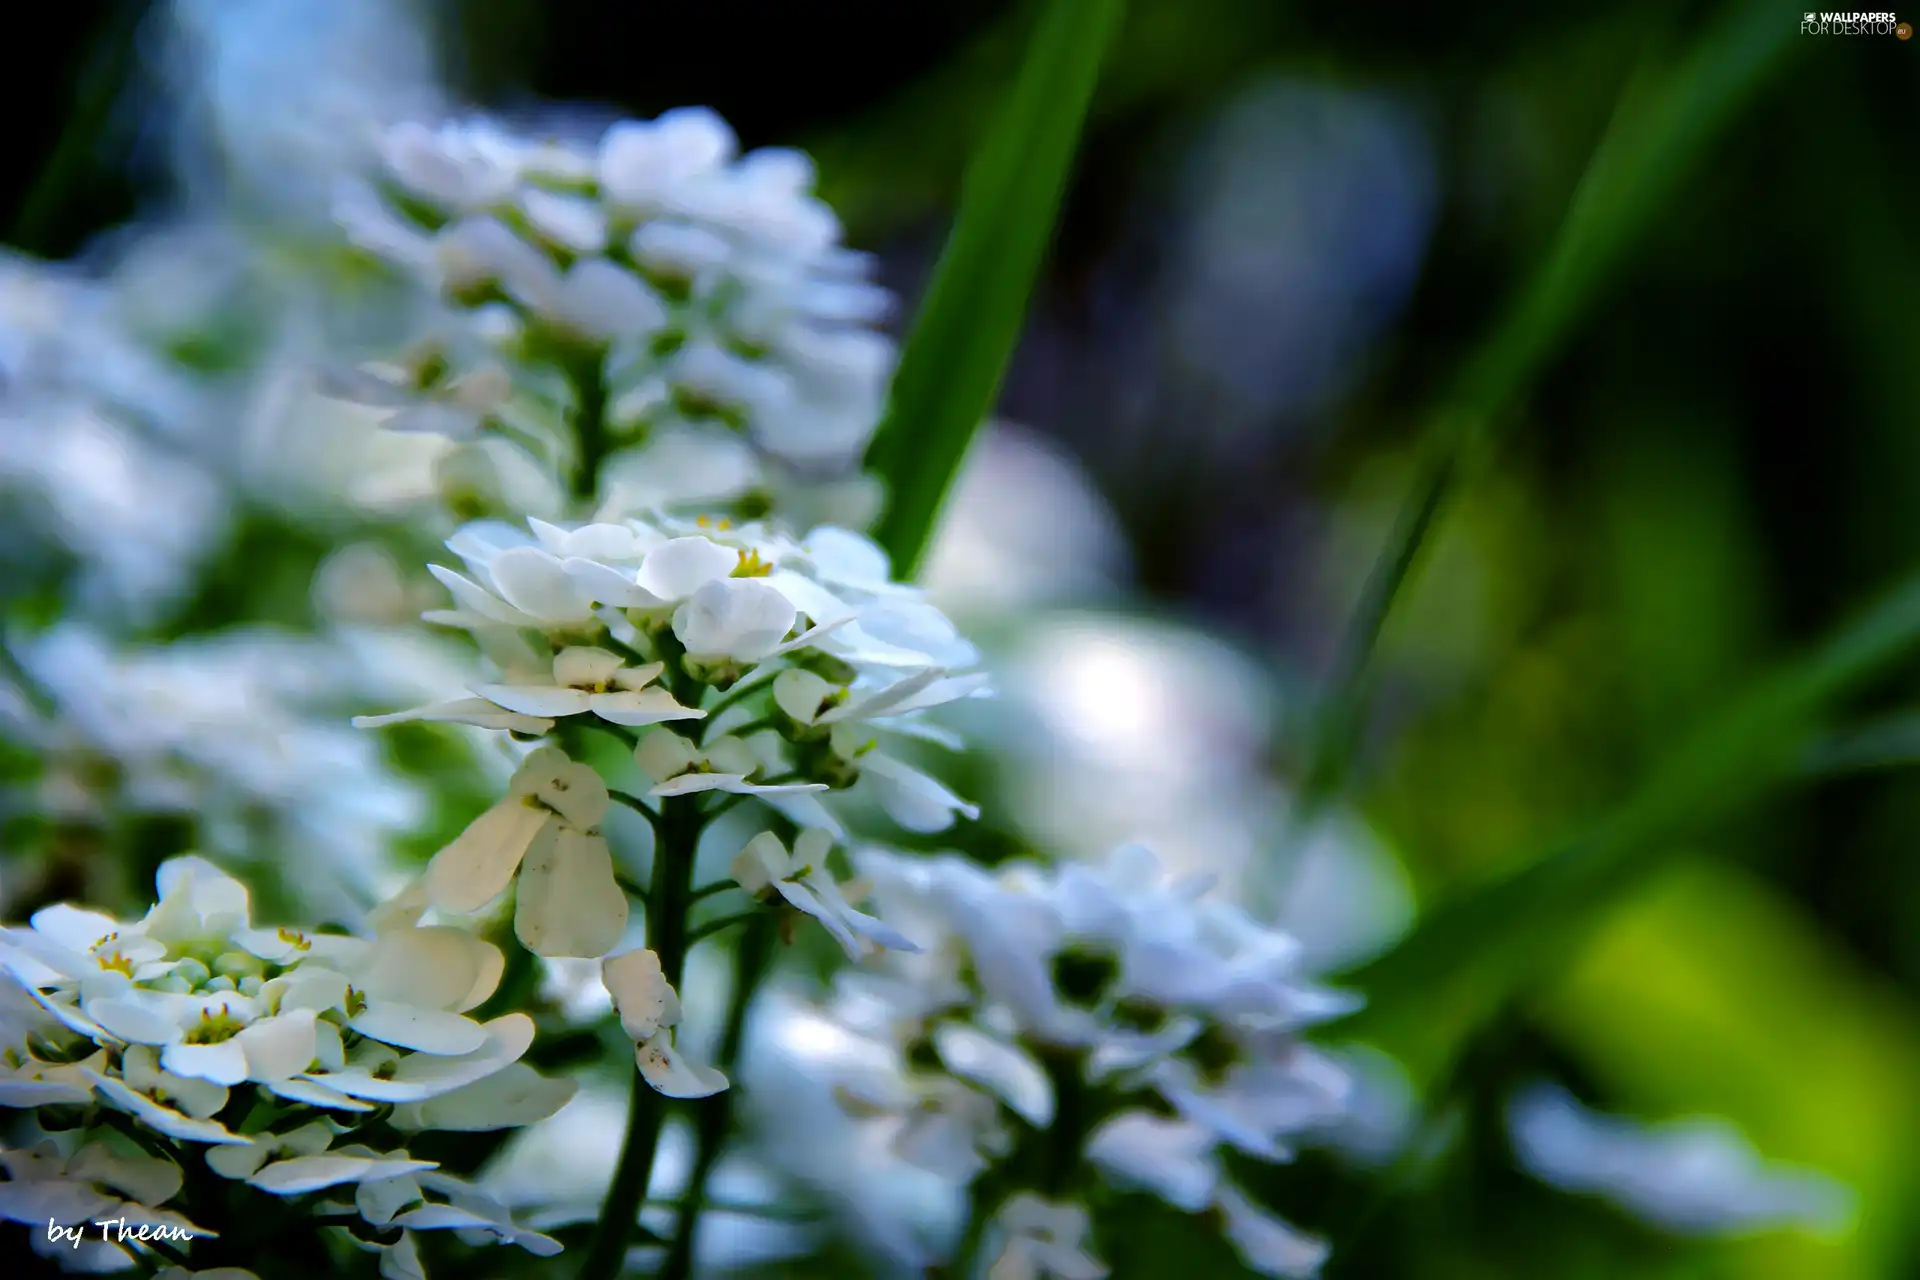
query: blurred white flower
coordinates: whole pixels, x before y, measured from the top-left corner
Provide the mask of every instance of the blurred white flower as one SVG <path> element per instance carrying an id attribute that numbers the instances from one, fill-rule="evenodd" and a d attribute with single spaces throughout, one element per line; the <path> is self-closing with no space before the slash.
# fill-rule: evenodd
<path id="1" fill-rule="evenodd" d="M 688 107 L 646 122 L 618 121 L 594 143 L 526 138 L 482 118 L 396 125 L 385 134 L 381 177 L 392 203 L 365 186 L 344 192 L 335 209 L 351 240 L 400 266 L 457 304 L 505 299 L 533 326 L 592 349 L 617 406 L 608 421 L 625 441 L 683 429 L 742 433 L 774 466 L 765 481 L 827 478 L 852 471 L 877 423 L 893 361 L 892 343 L 867 327 L 887 314 L 891 298 L 867 280 L 868 262 L 839 246 L 840 226 L 830 210 L 811 195 L 812 165 L 795 151 L 766 150 L 739 157 L 733 132 L 709 110 Z"/>
<path id="2" fill-rule="evenodd" d="M 1704 1117 L 1654 1126 L 1590 1111 L 1557 1086 L 1539 1083 L 1515 1095 L 1508 1108 L 1508 1130 L 1520 1163 L 1530 1174 L 1562 1190 L 1602 1196 L 1649 1223 L 1677 1233 L 1705 1235 L 1737 1234 L 1793 1226 L 1827 1233 L 1841 1229 L 1854 1213 L 1854 1197 L 1848 1189 L 1822 1174 L 1766 1163 L 1731 1123 Z"/>
<path id="3" fill-rule="evenodd" d="M 774 832 L 761 832 L 748 842 L 732 862 L 731 876 L 746 893 L 759 897 L 772 890 L 791 906 L 819 921 L 852 960 L 858 960 L 877 946 L 910 951 L 919 950 L 915 944 L 882 921 L 848 904 L 826 863 L 834 838 L 822 829 L 811 828 L 799 833 L 791 854 Z"/>
<path id="4" fill-rule="evenodd" d="M 116 648 L 106 638 L 76 623 L 65 623 L 8 647 L 48 707 L 14 729 L 43 753 L 46 767 L 39 783 L 43 807 L 61 817 L 96 822 L 115 812 L 192 815 L 205 849 L 251 858 L 270 845 L 281 855 L 271 870 L 288 876 L 315 905 L 352 919 L 387 877 L 388 841 L 422 813 L 423 796 L 385 766 L 375 745 L 325 714 L 383 678 L 333 641 L 262 629 L 220 633 L 165 644 Z"/>
<path id="5" fill-rule="evenodd" d="M 1104 1280 L 1110 1269 L 1087 1251 L 1087 1239 L 1091 1232 L 1090 1217 L 1083 1206 L 1051 1203 L 1029 1192 L 1014 1195 L 996 1214 L 995 1224 L 1004 1239 L 998 1256 L 988 1269 L 987 1280 Z"/>
<path id="6" fill-rule="evenodd" d="M 1281 718 L 1280 698 L 1271 678 L 1245 654 L 1178 624 L 1086 611 L 1069 611 L 1026 620 L 994 661 L 998 701 L 960 704 L 947 717 L 971 739 L 993 741 L 1001 804 L 1036 843 L 1064 857 L 1092 859 L 1127 841 L 1150 846 L 1173 870 L 1217 878 L 1220 896 L 1270 917 L 1301 946 L 1303 963 L 1322 970 L 1352 964 L 1393 941 L 1412 918 L 1412 897 L 1407 875 L 1377 835 L 1354 816 L 1335 809 L 1297 830 L 1289 817 L 1293 799 L 1270 774 L 1268 739 Z"/>
<path id="7" fill-rule="evenodd" d="M 994 422 L 978 433 L 960 469 L 927 552 L 921 578 L 932 598 L 952 613 L 970 616 L 994 616 L 1083 601 L 1110 595 L 1124 579 L 1127 555 L 1118 519 L 1078 464 L 1056 444 L 1015 424 Z"/>

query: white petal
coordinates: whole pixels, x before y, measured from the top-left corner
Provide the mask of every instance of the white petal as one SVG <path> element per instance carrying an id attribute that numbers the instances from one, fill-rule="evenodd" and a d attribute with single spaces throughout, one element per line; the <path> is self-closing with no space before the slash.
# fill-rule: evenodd
<path id="1" fill-rule="evenodd" d="M 601 718 L 615 724 L 638 727 L 673 721 L 704 719 L 708 713 L 704 710 L 685 707 L 666 688 L 651 687 L 635 691 L 624 691 L 592 695 L 589 708 Z"/>
<path id="2" fill-rule="evenodd" d="M 625 659 L 615 652 L 595 646 L 569 646 L 555 654 L 551 669 L 554 683 L 572 687 L 597 685 L 609 682 L 625 664 Z"/>
<path id="3" fill-rule="evenodd" d="M 522 189 L 519 197 L 522 209 L 530 225 L 545 239 L 574 254 L 596 254 L 605 248 L 607 229 L 605 213 L 598 204 L 579 196 L 552 193 L 536 187 Z"/>
<path id="4" fill-rule="evenodd" d="M 802 877 L 802 881 L 820 900 L 822 904 L 858 936 L 882 947 L 915 954 L 921 950 L 918 945 L 878 918 L 860 911 L 848 904 L 830 873 L 817 861 L 814 871 Z"/>
<path id="5" fill-rule="evenodd" d="M 123 927 L 113 917 L 62 903 L 43 908 L 31 916 L 30 923 L 34 931 L 62 947 L 81 953 L 88 953 L 109 935 L 118 932 Z"/>
<path id="6" fill-rule="evenodd" d="M 539 620 L 508 604 L 465 576 L 439 565 L 428 565 L 428 572 L 450 590 L 459 609 L 501 625 L 537 627 L 542 624 Z"/>
<path id="7" fill-rule="evenodd" d="M 1223 1217 L 1225 1234 L 1247 1266 L 1259 1274 L 1272 1277 L 1303 1278 L 1317 1275 L 1331 1252 L 1326 1242 L 1305 1235 L 1278 1218 L 1264 1211 L 1231 1185 L 1221 1184 L 1214 1202 Z"/>
<path id="8" fill-rule="evenodd" d="M 589 707 L 589 695 L 581 690 L 548 684 L 481 684 L 472 686 L 473 692 L 502 708 L 527 716 L 549 719 L 585 713 Z"/>
<path id="9" fill-rule="evenodd" d="M 653 609 L 663 607 L 672 602 L 660 598 L 637 583 L 630 572 L 624 572 L 594 560 L 578 557 L 569 557 L 563 563 L 566 571 L 580 593 L 590 600 L 619 608 Z"/>
<path id="10" fill-rule="evenodd" d="M 656 785 L 648 793 L 651 797 L 662 798 L 715 790 L 738 794 L 759 796 L 828 790 L 827 784 L 813 783 L 791 783 L 768 785 L 749 783 L 742 775 L 713 773 L 688 773 Z"/>
<path id="11" fill-rule="evenodd" d="M 811 725 L 821 716 L 824 700 L 840 689 L 816 673 L 799 668 L 791 668 L 780 672 L 773 682 L 773 698 L 776 705 L 793 720 L 802 725 Z"/>
<path id="12" fill-rule="evenodd" d="M 433 1099 L 396 1108 L 391 1121 L 402 1130 L 488 1131 L 529 1125 L 552 1116 L 574 1096 L 579 1086 L 573 1079 L 544 1077 L 524 1063 L 516 1063 L 490 1076 Z"/>
<path id="13" fill-rule="evenodd" d="M 213 1044 L 196 1045 L 175 1041 L 162 1050 L 161 1063 L 164 1069 L 180 1076 L 203 1079 L 228 1087 L 244 1082 L 247 1077 L 247 1063 L 245 1051 L 235 1038 Z"/>
<path id="14" fill-rule="evenodd" d="M 744 661 L 758 660 L 776 646 L 792 628 L 798 612 L 784 594 L 758 578 L 722 578 L 704 584 L 674 613 L 673 630 L 690 655 L 697 657 L 726 657 Z"/>
<path id="15" fill-rule="evenodd" d="M 1214 1154 L 1217 1142 L 1210 1130 L 1193 1122 L 1130 1110 L 1113 1116 L 1095 1130 L 1088 1143 L 1086 1157 L 1121 1189 L 1148 1191 L 1183 1212 L 1199 1213 L 1211 1204 L 1220 1173 Z"/>
<path id="16" fill-rule="evenodd" d="M 488 1042 L 474 1053 L 451 1058 L 417 1054 L 401 1056 L 392 1072 L 378 1074 L 364 1065 L 350 1066 L 342 1070 L 309 1077 L 351 1096 L 379 1102 L 416 1102 L 443 1094 L 484 1077 L 519 1059 L 531 1044 L 535 1027 L 527 1015 L 513 1012 L 484 1024 Z"/>
<path id="17" fill-rule="evenodd" d="M 289 1100 L 325 1109 L 365 1112 L 373 1110 L 375 1105 L 351 1097 L 309 1078 L 296 1077 L 288 1079 L 267 1081 L 264 1087 L 276 1095 Z"/>
<path id="18" fill-rule="evenodd" d="M 565 823 L 583 831 L 596 829 L 604 819 L 610 806 L 610 795 L 605 783 L 596 770 L 584 763 L 568 761 L 551 776 L 540 784 L 535 793 L 540 802 L 559 814 Z"/>
<path id="19" fill-rule="evenodd" d="M 168 1045 L 179 1036 L 181 1029 L 172 1001 L 163 1003 L 158 993 L 142 991 L 122 996 L 88 1001 L 86 1012 L 112 1036 L 134 1043 L 157 1045 Z"/>
<path id="20" fill-rule="evenodd" d="M 933 1044 L 945 1066 L 957 1076 L 985 1088 L 1037 1129 L 1047 1129 L 1053 1121 L 1055 1102 L 1052 1085 L 1043 1069 L 1024 1051 L 966 1024 L 943 1023 L 933 1031 Z"/>
<path id="21" fill-rule="evenodd" d="M 216 1144 L 247 1145 L 252 1140 L 230 1132 L 216 1122 L 192 1118 L 159 1104 L 127 1087 L 122 1081 L 89 1071 L 99 1091 L 118 1108 L 131 1114 L 148 1126 L 167 1136 L 182 1140 Z"/>
<path id="22" fill-rule="evenodd" d="M 638 585 L 666 603 L 684 599 L 709 582 L 727 577 L 739 563 L 739 552 L 700 536 L 673 538 L 648 552 L 637 576 Z"/>
<path id="23" fill-rule="evenodd" d="M 877 798 L 892 818 L 907 830 L 924 833 L 940 831 L 951 825 L 956 812 L 975 820 L 979 815 L 978 807 L 961 799 L 932 777 L 875 750 L 860 757 L 860 769 L 863 776 L 874 779 Z"/>
<path id="24" fill-rule="evenodd" d="M 676 993 L 665 977 L 658 955 L 648 949 L 636 949 L 606 957 L 602 964 L 602 980 L 613 999 L 625 1031 L 639 1043 L 654 1037 L 661 1029 L 675 1025 L 681 1018 L 681 1007 Z"/>
<path id="25" fill-rule="evenodd" d="M 309 1155 L 269 1164 L 247 1180 L 251 1185 L 277 1195 L 298 1195 L 349 1182 L 358 1182 L 364 1179 L 378 1180 L 438 1167 L 434 1162 L 407 1159 L 379 1158 L 342 1155 Z"/>
<path id="26" fill-rule="evenodd" d="M 203 921 L 230 920 L 245 926 L 249 913 L 249 895 L 244 885 L 211 862 L 196 856 L 173 857 L 161 865 L 156 874 L 156 883 L 161 901 L 184 896 L 194 913 Z"/>
<path id="27" fill-rule="evenodd" d="M 258 1143 L 246 1146 L 220 1146 L 209 1149 L 205 1154 L 206 1164 L 224 1178 L 239 1180 L 248 1178 L 261 1167 L 272 1152 L 268 1146 Z"/>
<path id="28" fill-rule="evenodd" d="M 314 1059 L 317 1047 L 314 1012 L 309 1009 L 294 1009 L 256 1022 L 239 1032 L 232 1041 L 241 1047 L 245 1054 L 248 1078 L 258 1081 L 282 1079 L 304 1072 Z"/>
<path id="29" fill-rule="evenodd" d="M 573 263 L 554 301 L 554 319 L 584 336 L 603 341 L 628 340 L 645 337 L 659 331 L 669 321 L 666 307 L 650 287 L 632 272 L 604 258 L 584 258 Z"/>
<path id="30" fill-rule="evenodd" d="M 515 919 L 515 934 L 530 951 L 543 956 L 600 957 L 616 946 L 625 929 L 629 910 L 626 896 L 617 881 L 606 839 L 562 825 L 556 837 L 532 849 L 520 876 Z"/>
<path id="31" fill-rule="evenodd" d="M 441 1056 L 456 1056 L 473 1052 L 485 1044 L 486 1034 L 479 1023 L 456 1013 L 404 1004 L 370 1000 L 361 1013 L 351 1019 L 348 1025 L 364 1036 L 395 1047 Z"/>
<path id="32" fill-rule="evenodd" d="M 593 619 L 591 605 L 573 584 L 560 561 L 535 547 L 519 547 L 501 551 L 488 566 L 495 583 L 508 604 L 545 624 L 581 623 Z"/>
<path id="33" fill-rule="evenodd" d="M 484 728 L 538 735 L 550 732 L 553 727 L 552 720 L 505 709 L 493 701 L 480 696 L 444 701 L 389 714 L 353 717 L 351 722 L 355 728 L 377 728 L 408 722 L 462 723 Z"/>
<path id="34" fill-rule="evenodd" d="M 808 531 L 803 549 L 823 578 L 867 591 L 883 590 L 892 585 L 890 564 L 886 552 L 871 540 L 857 533 L 831 525 L 823 525 Z"/>
<path id="35" fill-rule="evenodd" d="M 408 1174 L 371 1182 L 360 1182 L 355 1191 L 355 1207 L 364 1220 L 376 1226 L 385 1226 L 400 1212 L 409 1205 L 420 1202 L 423 1198 L 419 1182 Z"/>
<path id="36" fill-rule="evenodd" d="M 456 839 L 434 855 L 424 876 L 434 905 L 441 910 L 470 915 L 504 892 L 529 848 L 548 831 L 554 816 L 545 809 L 531 806 L 511 796 L 481 814 Z"/>
<path id="37" fill-rule="evenodd" d="M 670 1033 L 663 1033 L 636 1048 L 636 1063 L 641 1074 L 655 1090 L 668 1097 L 701 1099 L 729 1088 L 728 1078 L 716 1068 L 691 1063 L 679 1054 L 670 1041 Z"/>
<path id="38" fill-rule="evenodd" d="M 774 832 L 761 832 L 746 843 L 730 864 L 730 875 L 746 893 L 757 895 L 776 882 L 786 879 L 794 872 L 793 859 Z"/>
<path id="39" fill-rule="evenodd" d="M 845 923 L 806 887 L 789 880 L 775 882 L 774 888 L 792 906 L 819 921 L 842 948 L 850 959 L 857 960 L 864 954 L 859 941 Z"/>
<path id="40" fill-rule="evenodd" d="M 760 793 L 764 802 L 801 828 L 817 828 L 828 832 L 837 840 L 846 836 L 845 828 L 830 810 L 811 792 L 821 789 L 816 787 L 797 792 Z"/>
<path id="41" fill-rule="evenodd" d="M 671 730 L 657 729 L 642 736 L 635 752 L 635 760 L 641 771 L 656 782 L 663 782 L 680 774 L 700 761 L 702 757 L 698 747 L 681 735 Z"/>

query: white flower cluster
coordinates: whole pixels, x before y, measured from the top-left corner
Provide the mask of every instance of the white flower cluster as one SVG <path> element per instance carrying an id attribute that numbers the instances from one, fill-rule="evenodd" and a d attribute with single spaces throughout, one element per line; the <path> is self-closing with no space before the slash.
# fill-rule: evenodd
<path id="1" fill-rule="evenodd" d="M 160 645 L 120 646 L 78 623 L 66 623 L 7 646 L 28 687 L 0 701 L 0 728 L 32 747 L 44 761 L 36 806 L 56 821 L 108 825 L 117 814 L 188 817 L 201 848 L 260 860 L 268 847 L 281 857 L 271 869 L 289 877 L 312 900 L 331 907 L 362 901 L 386 873 L 387 842 L 418 819 L 425 804 L 417 790 L 387 769 L 373 745 L 321 710 L 364 679 L 328 641 L 268 630 L 230 632 Z"/>
<path id="2" fill-rule="evenodd" d="M 856 861 L 884 915 L 923 945 L 919 954 L 888 953 L 885 966 L 841 973 L 828 1015 L 841 1029 L 884 1049 L 885 1070 L 855 1069 L 836 1084 L 851 1113 L 890 1132 L 894 1154 L 960 1183 L 1032 1169 L 1032 1151 L 1063 1143 L 1114 1186 L 1151 1192 L 1183 1212 L 1215 1212 L 1248 1266 L 1267 1276 L 1310 1276 L 1325 1257 L 1325 1247 L 1258 1207 L 1226 1177 L 1222 1156 L 1228 1150 L 1270 1162 L 1290 1158 L 1295 1139 L 1338 1120 L 1347 1105 L 1348 1083 L 1338 1066 L 1299 1039 L 1303 1028 L 1354 1008 L 1353 1001 L 1304 981 L 1296 943 L 1205 895 L 1206 881 L 1169 879 L 1150 850 L 1123 846 L 1102 865 L 1019 866 L 997 874 L 956 857 L 922 858 L 870 851 Z M 1066 1185 L 1030 1186 L 1003 1207 L 999 1228 L 1006 1275 L 1098 1276 L 1106 1270 L 1085 1253 L 1086 1215 L 1074 1198 L 1087 1190 L 1077 1174 Z"/>
<path id="3" fill-rule="evenodd" d="M 475 312 L 457 339 L 428 342 L 403 361 L 366 370 L 341 389 L 394 407 L 394 428 L 469 435 L 491 419 L 516 413 L 507 369 L 590 360 L 606 394 L 605 426 L 618 443 L 663 433 L 743 433 L 762 455 L 808 475 L 842 474 L 855 464 L 877 423 L 893 361 L 892 343 L 869 327 L 889 311 L 891 296 L 868 281 L 868 259 L 843 247 L 835 214 L 812 194 L 813 166 L 801 152 L 768 148 L 741 156 L 731 129 L 709 110 L 689 107 L 647 122 L 617 122 L 593 142 L 527 138 L 481 118 L 399 126 L 387 132 L 378 183 L 346 189 L 335 211 L 351 240 L 413 273 L 449 303 Z"/>
<path id="4" fill-rule="evenodd" d="M 728 526 L 663 518 L 565 528 L 533 520 L 530 535 L 502 524 L 471 524 L 448 542 L 469 572 L 434 567 L 457 606 L 427 618 L 471 631 L 499 670 L 465 697 L 358 723 L 365 727 L 407 719 L 452 721 L 539 735 L 577 715 L 628 728 L 698 721 L 699 736 L 653 732 L 641 737 L 635 756 L 656 800 L 712 789 L 760 797 L 802 826 L 842 834 L 842 824 L 814 793 L 858 784 L 908 830 L 937 831 L 978 810 L 890 750 L 883 735 L 949 741 L 915 713 L 984 691 L 984 676 L 953 673 L 975 662 L 976 653 L 938 609 L 887 577 L 884 553 L 858 534 L 824 526 L 797 540 L 762 525 Z M 765 684 L 775 714 L 755 715 L 748 695 Z M 659 683 L 671 662 L 678 689 Z"/>
<path id="5" fill-rule="evenodd" d="M 0 1105 L 16 1108 L 66 1107 L 120 1113 L 122 1122 L 90 1121 L 80 1137 L 61 1132 L 43 1148 L 5 1153 L 10 1181 L 0 1184 L 0 1208 L 9 1219 L 44 1228 L 120 1217 L 212 1235 L 164 1206 L 181 1192 L 185 1169 L 202 1161 L 215 1174 L 283 1198 L 354 1186 L 355 1204 L 316 1212 L 357 1215 L 380 1228 L 396 1228 L 382 1275 L 420 1274 L 408 1230 L 447 1227 L 552 1253 L 558 1244 L 518 1229 L 429 1162 L 342 1139 L 366 1123 L 398 1129 L 494 1129 L 530 1123 L 553 1113 L 574 1094 L 573 1082 L 543 1079 L 519 1061 L 533 1040 L 533 1020 L 519 1012 L 480 1022 L 467 1015 L 493 994 L 505 966 L 499 949 L 455 927 L 423 924 L 424 902 L 406 894 L 377 911 L 370 938 L 255 927 L 246 888 L 203 859 L 182 856 L 160 868 L 158 903 L 133 923 L 63 904 L 36 912 L 29 927 L 0 929 Z M 145 1135 L 142 1149 L 117 1145 L 128 1128 Z"/>

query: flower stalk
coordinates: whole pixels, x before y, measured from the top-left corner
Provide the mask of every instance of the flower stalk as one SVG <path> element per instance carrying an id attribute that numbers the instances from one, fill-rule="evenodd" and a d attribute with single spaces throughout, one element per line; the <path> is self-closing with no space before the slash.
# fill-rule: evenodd
<path id="1" fill-rule="evenodd" d="M 601 1210 L 592 1242 L 578 1274 L 581 1280 L 610 1280 L 619 1274 L 650 1182 L 668 1103 L 636 1068 L 633 1075 L 627 1129 L 618 1166 Z M 685 917 L 692 898 L 691 879 L 703 820 L 689 796 L 662 801 L 652 873 L 646 898 L 648 943 L 659 957 L 662 971 L 676 988 L 680 985 L 690 939 Z"/>

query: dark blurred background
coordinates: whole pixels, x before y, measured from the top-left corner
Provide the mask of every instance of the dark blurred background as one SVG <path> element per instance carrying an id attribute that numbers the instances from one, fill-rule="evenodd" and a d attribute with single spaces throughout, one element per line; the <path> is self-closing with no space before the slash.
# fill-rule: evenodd
<path id="1" fill-rule="evenodd" d="M 1381 681 L 1349 793 L 1407 862 L 1423 899 L 1486 874 L 1604 811 L 1703 713 L 1920 563 L 1920 254 L 1920 43 L 1882 39 L 1799 36 L 1662 201 L 1500 422 L 1498 447 L 1460 486 L 1384 643 Z M 1717 6 L 1644 4 L 1305 7 L 1262 0 L 1136 0 L 1108 69 L 1050 268 L 1002 398 L 1002 416 L 1056 439 L 1086 467 L 1119 515 L 1146 600 L 1230 635 L 1300 690 L 1326 675 L 1361 581 L 1410 482 L 1437 397 L 1545 255 L 1616 102 L 1644 59 L 1699 41 Z M 1920 791 L 1902 766 L 1920 755 L 1912 679 L 1885 684 L 1851 714 L 1882 729 L 1876 748 L 1713 832 L 1480 1046 L 1466 1135 L 1439 1175 L 1387 1200 L 1336 1274 L 1395 1276 L 1920 1276 L 1913 1219 L 1920 1070 Z M 503 111 L 559 100 L 643 116 L 690 101 L 714 105 L 748 143 L 807 146 L 855 244 L 881 254 L 883 278 L 911 303 L 937 254 L 967 154 L 1017 53 L 1028 10 L 1019 4 L 623 5 L 574 0 L 470 0 L 434 12 L 452 85 Z M 1603 1207 L 1551 1193 L 1514 1172 L 1494 1118 L 1511 1087 L 1545 1073 L 1625 1110 L 1730 1114 L 1768 1154 L 1817 1166 L 1856 1186 L 1868 1217 L 1845 1244 L 1780 1239 L 1686 1247 Z M 42 256 L 73 255 L 107 228 L 175 201 L 145 6 L 102 2 L 37 10 L 31 50 L 15 47 L 16 106 L 0 181 L 9 243 Z M 1312 1161 L 1284 1175 L 1280 1202 L 1320 1227 L 1365 1201 L 1355 1174 Z M 1137 1258 L 1174 1246 L 1144 1207 Z M 1297 768 L 1300 745 L 1280 734 L 1277 761 Z"/>

